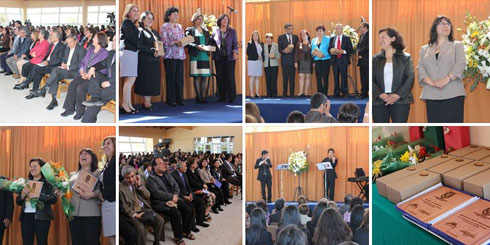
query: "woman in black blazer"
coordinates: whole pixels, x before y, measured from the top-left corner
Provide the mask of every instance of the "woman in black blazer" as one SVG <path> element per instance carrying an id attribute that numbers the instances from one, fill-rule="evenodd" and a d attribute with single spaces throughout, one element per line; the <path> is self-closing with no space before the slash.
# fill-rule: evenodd
<path id="1" fill-rule="evenodd" d="M 189 65 L 190 76 L 193 77 L 194 87 L 196 95 L 196 103 L 207 103 L 206 99 L 207 93 L 207 81 L 211 74 L 210 70 L 209 53 L 204 50 L 202 46 L 208 46 L 210 43 L 210 33 L 203 24 L 204 22 L 204 16 L 200 12 L 196 12 L 191 18 L 193 26 L 186 28 L 185 32 L 185 36 L 190 36 L 194 37 L 194 41 L 187 46 L 190 60 Z"/>
<path id="2" fill-rule="evenodd" d="M 113 136 L 107 136 L 103 141 L 102 146 L 105 157 L 104 167 L 99 177 L 99 181 L 101 184 L 101 192 L 103 228 L 103 236 L 109 238 L 111 244 L 115 244 L 116 226 L 116 162 L 115 164 L 116 158 L 115 154 L 116 152 L 116 138 Z"/>
<path id="3" fill-rule="evenodd" d="M 250 214 L 250 225 L 246 232 L 246 245 L 254 245 L 258 244 L 263 245 L 273 245 L 272 237 L 271 233 L 267 229 L 266 220 L 266 216 L 265 212 L 260 208 L 255 208 Z"/>
<path id="4" fill-rule="evenodd" d="M 30 191 L 29 187 L 25 187 L 22 192 L 22 193 L 17 196 L 16 201 L 17 205 L 22 206 L 19 220 L 21 223 L 21 230 L 23 242 L 24 245 L 30 245 L 34 244 L 34 235 L 36 235 L 36 240 L 38 245 L 46 245 L 48 240 L 48 236 L 50 224 L 54 217 L 53 210 L 51 206 L 57 202 L 57 198 L 54 187 L 49 183 L 47 181 L 41 171 L 41 169 L 46 162 L 40 158 L 34 158 L 29 161 L 30 171 L 28 180 L 31 180 L 43 182 L 41 192 L 37 202 L 42 202 L 42 210 L 39 204 L 33 207 L 30 201 Z"/>
<path id="5" fill-rule="evenodd" d="M 198 167 L 197 158 L 193 157 L 189 157 L 186 163 L 187 169 L 186 173 L 189 184 L 193 193 L 198 196 L 203 198 L 207 202 L 207 206 L 205 211 L 206 221 L 211 222 L 209 212 L 216 202 L 216 197 L 213 193 L 208 191 L 208 186 L 203 182 L 198 173 L 197 170 Z"/>
<path id="6" fill-rule="evenodd" d="M 161 58 L 157 53 L 154 46 L 156 41 L 160 41 L 159 33 L 151 28 L 154 21 L 153 13 L 149 11 L 146 11 L 141 14 L 139 28 L 140 34 L 139 38 L 140 42 L 140 50 L 138 53 L 138 75 L 135 82 L 135 89 L 134 87 L 135 94 L 143 96 L 143 109 L 147 111 L 152 111 L 151 96 L 160 96 L 160 89 L 161 85 L 160 80 L 161 76 L 160 67 L 160 62 Z"/>
<path id="7" fill-rule="evenodd" d="M 373 109 L 373 118 L 375 123 L 389 123 L 390 121 L 394 123 L 406 123 L 409 115 L 410 105 L 413 101 L 412 89 L 415 77 L 412 60 L 410 54 L 403 52 L 405 47 L 402 36 L 395 28 L 389 27 L 379 30 L 380 40 L 381 52 L 373 56 Z"/>
<path id="8" fill-rule="evenodd" d="M 214 158 L 211 162 L 210 167 L 211 165 L 211 169 L 210 171 L 214 178 L 219 181 L 221 182 L 221 189 L 223 194 L 224 204 L 227 205 L 232 203 L 229 201 L 230 195 L 229 188 L 229 184 L 223 176 L 222 172 L 220 168 L 220 162 L 218 158 Z"/>
<path id="9" fill-rule="evenodd" d="M 264 55 L 264 45 L 262 41 L 261 43 L 260 37 L 260 33 L 257 31 L 253 31 L 250 42 L 248 42 L 247 47 L 247 69 L 249 78 L 250 96 L 251 98 L 255 98 L 254 93 L 254 86 L 255 88 L 255 95 L 260 98 L 259 91 L 259 86 L 260 78 L 262 74 Z"/>

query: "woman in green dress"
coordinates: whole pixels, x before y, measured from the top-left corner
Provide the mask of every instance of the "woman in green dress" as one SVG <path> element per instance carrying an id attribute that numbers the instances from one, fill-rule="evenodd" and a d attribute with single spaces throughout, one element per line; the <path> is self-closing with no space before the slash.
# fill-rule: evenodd
<path id="1" fill-rule="evenodd" d="M 192 16 L 192 20 L 193 26 L 187 28 L 185 32 L 185 36 L 193 36 L 195 40 L 194 42 L 188 45 L 188 51 L 190 58 L 190 76 L 193 77 L 194 84 L 194 88 L 196 93 L 196 103 L 207 103 L 206 99 L 207 91 L 207 80 L 211 75 L 210 71 L 210 67 L 209 54 L 204 48 L 209 44 L 210 36 L 209 32 L 203 24 L 204 22 L 204 17 L 199 11 Z"/>

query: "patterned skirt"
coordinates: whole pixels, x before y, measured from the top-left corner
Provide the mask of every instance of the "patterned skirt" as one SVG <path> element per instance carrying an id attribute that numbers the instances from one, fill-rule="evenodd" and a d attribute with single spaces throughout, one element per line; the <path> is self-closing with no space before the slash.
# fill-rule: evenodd
<path id="1" fill-rule="evenodd" d="M 211 76 L 210 67 L 209 57 L 207 52 L 198 52 L 198 55 L 194 57 L 190 55 L 190 76 L 193 77 L 207 77 Z"/>

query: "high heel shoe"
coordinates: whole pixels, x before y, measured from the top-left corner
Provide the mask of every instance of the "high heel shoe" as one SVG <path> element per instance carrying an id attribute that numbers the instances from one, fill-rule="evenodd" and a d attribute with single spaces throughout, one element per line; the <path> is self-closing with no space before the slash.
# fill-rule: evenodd
<path id="1" fill-rule="evenodd" d="M 135 112 L 131 110 L 129 112 L 127 111 L 122 107 L 120 107 L 120 114 L 135 114 Z"/>
<path id="2" fill-rule="evenodd" d="M 256 94 L 256 98 L 260 98 L 262 97 L 258 94 Z"/>

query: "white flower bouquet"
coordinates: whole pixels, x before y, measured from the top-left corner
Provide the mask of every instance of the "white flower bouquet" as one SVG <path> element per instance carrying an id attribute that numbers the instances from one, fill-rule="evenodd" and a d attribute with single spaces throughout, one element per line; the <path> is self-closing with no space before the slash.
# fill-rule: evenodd
<path id="1" fill-rule="evenodd" d="M 308 168 L 307 153 L 303 151 L 299 151 L 297 152 L 293 152 L 289 155 L 288 162 L 289 166 L 289 170 L 293 172 L 295 176 L 299 174 L 308 170 Z"/>

